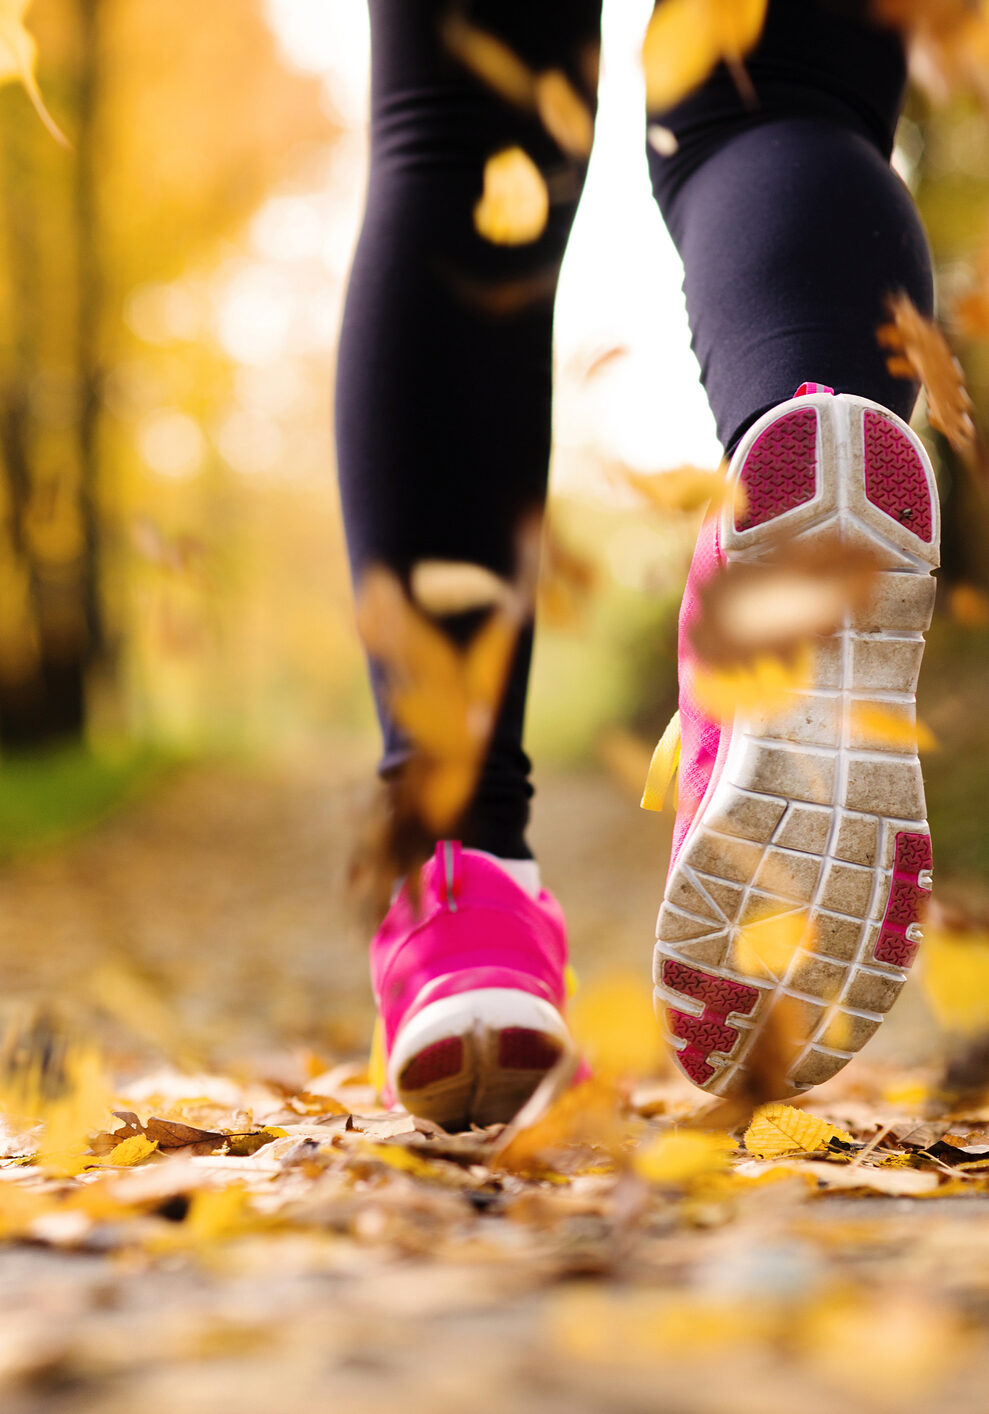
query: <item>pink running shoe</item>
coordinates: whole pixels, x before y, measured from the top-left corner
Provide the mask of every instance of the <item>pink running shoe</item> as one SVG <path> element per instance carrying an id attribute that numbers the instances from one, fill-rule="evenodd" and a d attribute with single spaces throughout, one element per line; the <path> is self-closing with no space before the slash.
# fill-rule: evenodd
<path id="1" fill-rule="evenodd" d="M 743 1084 L 747 1053 L 760 1028 L 785 998 L 792 1055 L 784 1084 L 795 1093 L 834 1075 L 877 1029 L 905 981 L 920 939 L 917 918 L 931 888 L 931 850 L 921 769 L 908 729 L 915 723 L 915 690 L 936 588 L 930 571 L 938 564 L 939 505 L 931 464 L 921 442 L 904 422 L 878 404 L 805 383 L 794 398 L 769 411 L 747 432 L 732 461 L 728 477 L 744 489 L 744 510 L 729 505 L 703 526 L 685 593 L 680 622 L 680 796 L 669 875 L 658 921 L 654 978 L 670 1039 L 684 1074 L 703 1088 L 725 1095 Z M 785 536 L 809 545 L 835 535 L 873 550 L 881 566 L 865 611 L 847 615 L 841 630 L 815 642 L 813 680 L 784 714 L 717 725 L 706 717 L 691 693 L 694 663 L 688 632 L 698 612 L 697 589 L 719 564 L 763 558 Z M 799 942 L 784 959 L 754 964 L 743 930 L 760 920 L 789 917 Z M 901 718 L 908 738 L 892 742 L 868 727 L 868 708 Z"/>
<path id="2" fill-rule="evenodd" d="M 574 1046 L 563 1018 L 566 986 L 567 951 L 564 918 L 556 899 L 544 888 L 534 899 L 489 855 L 462 847 L 458 841 L 442 841 L 422 871 L 419 908 L 416 912 L 404 885 L 371 945 L 371 972 L 386 1066 L 381 1098 L 452 1130 L 506 1121 L 515 1115 L 549 1069 Z"/>

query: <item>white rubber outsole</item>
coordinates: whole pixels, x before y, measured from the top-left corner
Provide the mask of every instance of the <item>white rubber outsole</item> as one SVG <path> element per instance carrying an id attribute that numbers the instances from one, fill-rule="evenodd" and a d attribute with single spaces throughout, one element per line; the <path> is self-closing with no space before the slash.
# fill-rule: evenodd
<path id="1" fill-rule="evenodd" d="M 518 1112 L 551 1067 L 575 1047 L 560 1013 L 551 1003 L 523 991 L 507 988 L 481 988 L 450 996 L 427 1005 L 403 1026 L 393 1045 L 388 1068 L 389 1081 L 396 1096 L 409 1112 L 453 1130 L 508 1122 Z"/>
<path id="2" fill-rule="evenodd" d="M 658 921 L 654 973 L 658 1006 L 683 1071 L 701 1087 L 723 1095 L 744 1084 L 747 1055 L 771 1012 L 785 1000 L 788 1061 L 780 1093 L 804 1090 L 836 1073 L 875 1031 L 899 992 L 919 938 L 916 917 L 930 886 L 930 848 L 921 768 L 913 744 L 893 743 L 862 725 L 863 707 L 914 725 L 916 681 L 935 596 L 939 510 L 933 471 L 923 445 L 901 420 L 864 398 L 813 394 L 782 404 L 753 425 L 734 456 L 729 476 L 737 483 L 750 457 L 766 459 L 768 430 L 780 447 L 795 446 L 796 479 L 811 477 L 806 495 L 778 482 L 769 492 L 783 509 L 762 506 L 760 523 L 739 528 L 730 508 L 722 514 L 721 542 L 729 563 L 763 558 L 783 539 L 811 544 L 828 538 L 868 546 L 881 564 L 868 605 L 815 645 L 813 680 L 783 715 L 734 720 L 721 772 L 704 798 L 670 875 Z M 783 915 L 800 920 L 801 942 L 777 971 L 754 967 L 742 932 L 761 919 Z"/>

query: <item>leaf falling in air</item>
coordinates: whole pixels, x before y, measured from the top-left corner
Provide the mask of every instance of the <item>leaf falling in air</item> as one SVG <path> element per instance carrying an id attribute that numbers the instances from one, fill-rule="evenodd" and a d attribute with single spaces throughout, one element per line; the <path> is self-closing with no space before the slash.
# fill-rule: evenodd
<path id="1" fill-rule="evenodd" d="M 867 747 L 885 744 L 926 752 L 937 750 L 938 742 L 930 728 L 924 722 L 916 720 L 913 706 L 879 705 L 873 702 L 853 702 L 849 706 L 849 722 L 853 736 L 853 745 Z"/>
<path id="2" fill-rule="evenodd" d="M 718 508 L 724 504 L 729 492 L 733 494 L 736 513 L 740 512 L 743 492 L 738 487 L 733 491 L 722 469 L 714 471 L 687 465 L 656 473 L 644 473 L 620 463 L 612 463 L 609 469 L 612 475 L 635 491 L 652 507 L 665 513 L 672 511 L 693 513 L 706 507 Z"/>
<path id="3" fill-rule="evenodd" d="M 632 1075 L 648 1075 L 665 1065 L 665 1054 L 659 1025 L 655 1016 L 652 988 L 646 975 L 615 973 L 584 986 L 577 993 L 570 1006 L 570 1017 L 574 1034 L 595 1073 L 614 1078 Z"/>
<path id="4" fill-rule="evenodd" d="M 742 95 L 750 102 L 754 97 L 751 83 L 744 69 L 742 59 L 758 42 L 765 20 L 767 0 L 661 0 L 655 7 L 647 30 L 642 53 L 646 84 L 647 104 L 651 112 L 669 108 L 701 84 L 719 61 L 727 64 Z"/>
<path id="5" fill-rule="evenodd" d="M 729 667 L 712 667 L 699 663 L 695 665 L 691 680 L 694 696 L 705 712 L 718 722 L 730 721 L 737 712 L 770 716 L 783 713 L 794 705 L 795 695 L 808 690 L 813 681 L 813 655 L 809 646 L 796 653 L 788 664 L 775 656 L 766 654 L 743 666 Z"/>
<path id="6" fill-rule="evenodd" d="M 62 147 L 70 148 L 71 144 L 53 119 L 44 102 L 35 75 L 35 68 L 37 53 L 34 39 L 26 28 L 24 18 L 31 0 L 0 0 L 0 83 L 15 81 L 21 82 L 40 119 L 48 132 Z"/>
<path id="7" fill-rule="evenodd" d="M 704 664 L 728 667 L 748 664 L 769 654 L 787 659 L 804 647 L 809 640 L 835 632 L 842 624 L 847 613 L 865 608 L 879 566 L 874 552 L 833 538 L 810 546 L 792 542 L 781 543 L 770 559 L 760 563 L 742 562 L 723 567 L 702 585 L 700 592 L 701 613 L 691 629 L 691 641 Z"/>
<path id="8" fill-rule="evenodd" d="M 492 34 L 473 25 L 461 15 L 454 12 L 448 15 L 442 24 L 441 37 L 448 51 L 477 78 L 511 104 L 525 109 L 533 104 L 534 76 L 530 68 L 509 46 Z"/>
<path id="9" fill-rule="evenodd" d="M 668 1186 L 684 1186 L 699 1178 L 725 1172 L 736 1149 L 736 1143 L 729 1134 L 695 1130 L 677 1132 L 659 1136 L 636 1152 L 634 1163 L 635 1171 L 648 1182 Z"/>
<path id="10" fill-rule="evenodd" d="M 952 585 L 947 588 L 948 605 L 950 614 L 957 622 L 970 629 L 983 629 L 989 626 L 989 595 L 976 585 L 964 583 Z"/>
<path id="11" fill-rule="evenodd" d="M 526 112 L 533 111 L 562 152 L 582 160 L 589 156 L 594 136 L 594 119 L 590 109 L 565 73 L 555 68 L 536 72 L 508 45 L 495 35 L 472 24 L 463 15 L 452 13 L 442 23 L 441 36 L 446 49 L 472 74 L 506 102 Z"/>
<path id="12" fill-rule="evenodd" d="M 780 981 L 786 974 L 802 945 L 806 946 L 805 936 L 808 928 L 808 916 L 805 910 L 799 909 L 788 913 L 775 913 L 756 919 L 742 927 L 734 944 L 734 958 L 738 969 L 748 976 Z"/>
<path id="13" fill-rule="evenodd" d="M 493 725 L 528 598 L 499 582 L 501 601 L 464 649 L 459 648 L 409 602 L 397 578 L 381 566 L 367 570 L 360 584 L 357 602 L 358 625 L 367 650 L 385 671 L 390 708 L 415 747 L 415 755 L 406 774 L 404 805 L 434 836 L 441 836 L 455 823 L 469 802 Z"/>
<path id="14" fill-rule="evenodd" d="M 539 75 L 535 83 L 535 101 L 537 110 L 546 130 L 564 152 L 582 159 L 589 157 L 594 137 L 594 119 L 586 103 L 563 72 L 553 68 Z"/>
<path id="15" fill-rule="evenodd" d="M 513 246 L 529 244 L 537 240 L 545 229 L 549 214 L 549 195 L 544 178 L 531 158 L 518 146 L 502 150 L 488 159 L 484 167 L 483 193 L 474 210 L 475 227 L 481 236 L 494 244 Z"/>
<path id="16" fill-rule="evenodd" d="M 410 578 L 412 597 L 423 610 L 436 617 L 496 606 L 507 602 L 513 593 L 512 587 L 491 571 L 478 564 L 463 562 L 429 560 L 418 562 L 413 568 Z"/>
<path id="17" fill-rule="evenodd" d="M 881 25 L 899 29 L 910 42 L 913 73 L 936 99 L 944 102 L 957 90 L 971 91 L 985 105 L 989 104 L 989 14 L 984 4 L 967 0 L 871 0 L 870 8 L 874 17 Z"/>
<path id="18" fill-rule="evenodd" d="M 647 131 L 647 139 L 651 147 L 661 156 L 665 157 L 674 155 L 678 150 L 679 144 L 675 134 L 669 128 L 657 123 L 651 123 Z"/>
<path id="19" fill-rule="evenodd" d="M 953 448 L 961 454 L 970 454 L 976 445 L 976 428 L 971 416 L 972 402 L 967 390 L 963 372 L 944 335 L 935 323 L 921 315 L 905 292 L 889 297 L 887 304 L 892 319 L 877 329 L 877 338 L 881 346 L 889 351 L 887 367 L 894 376 L 919 380 L 923 385 L 928 401 L 928 414 L 931 425 L 944 434 Z"/>

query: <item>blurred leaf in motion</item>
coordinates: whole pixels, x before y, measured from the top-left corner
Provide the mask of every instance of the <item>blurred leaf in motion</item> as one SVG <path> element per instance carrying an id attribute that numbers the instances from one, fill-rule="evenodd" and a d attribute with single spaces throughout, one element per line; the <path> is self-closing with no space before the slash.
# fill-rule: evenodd
<path id="1" fill-rule="evenodd" d="M 481 608 L 491 608 L 506 601 L 512 591 L 505 581 L 483 566 L 465 562 L 431 560 L 418 562 L 413 568 L 410 579 L 412 595 L 417 604 L 431 616 L 451 615 Z"/>
<path id="2" fill-rule="evenodd" d="M 541 236 L 547 224 L 549 212 L 549 195 L 544 178 L 531 158 L 518 146 L 502 150 L 488 159 L 484 167 L 483 192 L 474 212 L 475 227 L 482 237 L 495 244 L 513 246 L 532 243 Z"/>
<path id="3" fill-rule="evenodd" d="M 852 702 L 849 711 L 849 723 L 853 736 L 853 744 L 869 747 L 885 744 L 926 752 L 937 750 L 938 742 L 932 731 L 924 722 L 916 720 L 913 706 L 880 706 L 876 702 Z"/>
<path id="4" fill-rule="evenodd" d="M 25 15 L 31 0 L 0 0 L 0 82 L 21 81 L 44 126 L 55 140 L 67 148 L 70 144 L 55 122 L 44 103 L 35 77 L 36 49 L 35 41 L 25 26 Z"/>
<path id="5" fill-rule="evenodd" d="M 811 545 L 783 542 L 768 560 L 761 563 L 741 562 L 722 568 L 704 583 L 700 590 L 701 611 L 690 632 L 693 645 L 705 665 L 729 668 L 750 665 L 769 655 L 788 659 L 805 648 L 811 639 L 830 634 L 840 627 L 846 615 L 866 606 L 878 566 L 874 552 L 836 539 Z"/>
<path id="6" fill-rule="evenodd" d="M 963 370 L 942 332 L 935 323 L 921 315 L 904 292 L 887 299 L 891 320 L 878 328 L 877 337 L 881 346 L 889 351 L 887 367 L 894 376 L 919 380 L 923 385 L 928 401 L 928 415 L 932 426 L 944 434 L 955 451 L 961 454 L 972 453 L 976 443 L 976 429 L 971 414 L 972 402 L 966 387 Z"/>
<path id="7" fill-rule="evenodd" d="M 652 989 L 647 975 L 614 973 L 584 984 L 570 1004 L 569 1013 L 574 1034 L 595 1075 L 618 1080 L 629 1077 L 649 1075 L 665 1067 L 666 1057 L 660 1027 L 655 1014 Z"/>
<path id="8" fill-rule="evenodd" d="M 684 1186 L 699 1178 L 726 1172 L 737 1146 L 730 1134 L 695 1130 L 670 1133 L 656 1137 L 637 1151 L 634 1162 L 636 1173 L 649 1182 L 662 1186 Z"/>
<path id="9" fill-rule="evenodd" d="M 643 46 L 643 60 L 646 82 L 647 105 L 652 112 L 671 107 L 698 86 L 719 62 L 727 64 L 741 93 L 749 100 L 755 95 L 742 63 L 743 57 L 758 42 L 765 20 L 767 0 L 660 0 L 653 12 Z"/>
<path id="10" fill-rule="evenodd" d="M 768 716 L 782 714 L 794 705 L 795 695 L 810 688 L 813 681 L 813 654 L 810 646 L 804 646 L 787 664 L 776 656 L 764 655 L 744 666 L 711 667 L 698 662 L 691 676 L 694 696 L 705 712 L 717 721 L 729 721 L 738 712 Z"/>
<path id="11" fill-rule="evenodd" d="M 523 108 L 531 106 L 533 99 L 534 76 L 530 68 L 509 46 L 496 36 L 470 23 L 463 15 L 454 12 L 445 17 L 440 34 L 448 51 L 466 68 L 491 89 L 513 105 Z"/>
<path id="12" fill-rule="evenodd" d="M 590 155 L 594 133 L 594 120 L 589 108 L 565 74 L 559 70 L 551 69 L 538 76 L 535 85 L 535 100 L 537 109 L 544 126 L 562 150 L 572 156 L 585 159 Z"/>
<path id="13" fill-rule="evenodd" d="M 714 471 L 687 465 L 661 472 L 645 473 L 621 464 L 613 464 L 611 469 L 614 475 L 636 492 L 653 508 L 663 512 L 675 511 L 691 513 L 709 506 L 717 509 L 723 505 L 731 488 L 722 468 Z M 735 492 L 734 504 L 737 515 L 740 511 L 743 493 L 740 487 Z"/>
<path id="14" fill-rule="evenodd" d="M 440 837 L 455 823 L 469 802 L 494 723 L 524 612 L 522 596 L 503 582 L 500 602 L 463 650 L 410 603 L 396 577 L 380 566 L 365 573 L 359 589 L 357 607 L 358 625 L 367 650 L 385 671 L 389 701 L 397 721 L 412 741 L 415 752 L 406 776 L 406 805 L 432 834 Z M 426 585 L 427 597 L 439 587 L 447 595 L 455 578 L 430 572 L 418 582 Z M 455 586 L 462 593 L 466 580 L 458 573 Z M 485 593 L 492 592 L 491 580 L 485 579 Z M 476 590 L 480 580 L 474 575 L 470 588 Z"/>

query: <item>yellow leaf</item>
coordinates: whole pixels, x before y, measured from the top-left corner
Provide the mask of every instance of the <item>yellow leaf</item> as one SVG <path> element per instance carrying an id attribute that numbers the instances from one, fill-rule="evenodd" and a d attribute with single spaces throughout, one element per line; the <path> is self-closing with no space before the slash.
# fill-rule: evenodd
<path id="1" fill-rule="evenodd" d="M 503 603 L 512 593 L 511 586 L 485 567 L 475 563 L 432 560 L 418 562 L 413 568 L 409 582 L 413 597 L 420 606 L 429 613 L 438 616 L 456 614 L 474 609 L 491 607 Z"/>
<path id="2" fill-rule="evenodd" d="M 989 626 L 989 597 L 979 587 L 969 584 L 958 584 L 950 587 L 948 591 L 948 602 L 951 615 L 958 622 L 969 628 L 980 629 Z"/>
<path id="3" fill-rule="evenodd" d="M 911 1111 L 920 1112 L 931 1098 L 931 1087 L 925 1082 L 913 1079 L 905 1079 L 887 1084 L 882 1090 L 882 1098 L 885 1103 Z"/>
<path id="4" fill-rule="evenodd" d="M 868 702 L 852 702 L 849 713 L 849 724 L 856 738 L 852 742 L 853 746 L 868 746 L 876 742 L 924 751 L 937 750 L 938 743 L 929 727 L 921 721 L 916 721 L 913 707 L 900 704 L 884 706 Z"/>
<path id="5" fill-rule="evenodd" d="M 646 82 L 647 104 L 651 111 L 669 108 L 699 85 L 719 61 L 726 61 L 738 74 L 742 58 L 758 41 L 765 19 L 767 0 L 660 0 L 654 10 L 645 39 L 642 53 Z"/>
<path id="6" fill-rule="evenodd" d="M 372 1143 L 362 1145 L 361 1153 L 380 1162 L 391 1168 L 414 1177 L 435 1180 L 437 1175 L 436 1166 L 423 1157 L 399 1144 Z"/>
<path id="7" fill-rule="evenodd" d="M 24 16 L 31 0 L 0 0 L 0 83 L 15 80 L 22 83 L 40 119 L 50 134 L 64 147 L 70 147 L 68 141 L 57 125 L 43 102 L 35 77 L 36 47 L 34 40 L 25 27 Z"/>
<path id="8" fill-rule="evenodd" d="M 442 26 L 443 42 L 450 53 L 479 79 L 510 103 L 523 108 L 530 107 L 533 100 L 534 76 L 528 67 L 509 46 L 495 36 L 475 26 L 455 12 L 447 17 Z"/>
<path id="9" fill-rule="evenodd" d="M 623 1145 L 628 1130 L 620 1117 L 618 1095 L 614 1086 L 596 1073 L 592 1078 L 566 1089 L 536 1122 L 520 1130 L 498 1154 L 496 1166 L 514 1173 L 550 1175 L 557 1170 L 559 1153 L 575 1146 L 589 1145 L 616 1153 Z"/>
<path id="10" fill-rule="evenodd" d="M 635 1169 L 640 1176 L 655 1184 L 683 1185 L 697 1178 L 727 1170 L 736 1146 L 731 1136 L 726 1133 L 697 1131 L 685 1131 L 658 1136 L 635 1155 Z"/>
<path id="11" fill-rule="evenodd" d="M 474 211 L 475 227 L 480 235 L 495 244 L 508 245 L 523 245 L 536 241 L 546 227 L 549 214 L 549 196 L 545 181 L 532 159 L 520 147 L 512 147 L 495 154 L 485 163 L 483 193 Z"/>
<path id="12" fill-rule="evenodd" d="M 612 472 L 657 509 L 664 512 L 677 511 L 687 513 L 696 512 L 711 503 L 720 505 L 731 488 L 722 469 L 715 471 L 687 465 L 653 473 L 641 472 L 617 462 L 611 467 Z M 736 488 L 733 494 L 740 497 L 741 491 Z"/>
<path id="13" fill-rule="evenodd" d="M 536 78 L 535 91 L 536 108 L 545 128 L 564 152 L 579 158 L 586 158 L 590 154 L 594 132 L 594 120 L 588 107 L 564 73 L 558 70 L 550 70 Z"/>
<path id="14" fill-rule="evenodd" d="M 834 1125 L 823 1119 L 782 1103 L 773 1103 L 757 1109 L 744 1137 L 744 1144 L 747 1151 L 760 1158 L 773 1158 L 798 1152 L 812 1153 L 826 1148 L 830 1140 L 836 1138 L 851 1143 L 851 1136 Z"/>
<path id="15" fill-rule="evenodd" d="M 790 913 L 779 913 L 757 919 L 742 928 L 736 941 L 734 957 L 736 967 L 749 976 L 781 980 L 788 970 L 807 930 L 808 920 L 806 911 L 798 910 Z"/>
<path id="16" fill-rule="evenodd" d="M 674 782 L 679 768 L 681 748 L 680 714 L 678 710 L 672 717 L 655 749 L 650 763 L 641 801 L 641 808 L 653 811 L 662 811 L 670 788 Z M 676 793 L 674 793 L 674 808 L 676 805 Z"/>
<path id="17" fill-rule="evenodd" d="M 158 1150 L 158 1142 L 149 1140 L 144 1134 L 137 1134 L 124 1139 L 102 1158 L 86 1162 L 86 1167 L 132 1167 L 141 1163 Z"/>
<path id="18" fill-rule="evenodd" d="M 751 666 L 716 668 L 697 663 L 692 681 L 695 696 L 700 706 L 717 721 L 729 722 L 736 712 L 765 715 L 783 712 L 794 704 L 794 694 L 810 688 L 813 674 L 813 651 L 806 644 L 789 665 L 779 658 L 768 655 L 757 658 Z"/>
<path id="19" fill-rule="evenodd" d="M 586 982 L 572 1004 L 569 1013 L 574 1034 L 596 1075 L 642 1077 L 652 1074 L 665 1063 L 665 1052 L 659 1025 L 656 1019 L 651 986 L 638 972 L 626 973 L 618 972 Z"/>
<path id="20" fill-rule="evenodd" d="M 922 981 L 929 1002 L 939 1024 L 948 1030 L 964 1036 L 974 1036 L 989 1030 L 989 935 L 952 933 L 928 926 L 922 951 L 923 966 Z"/>

